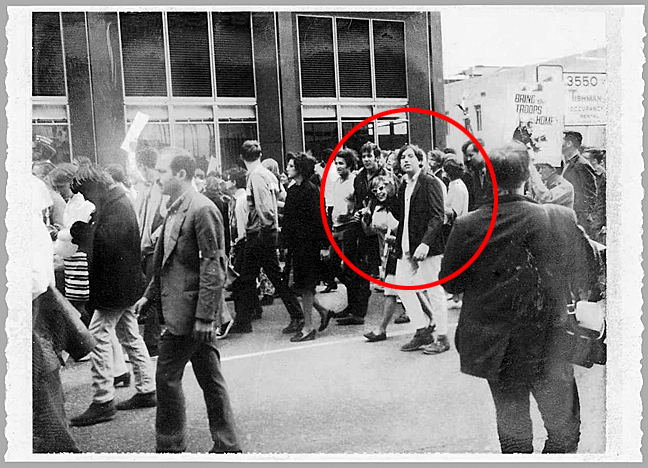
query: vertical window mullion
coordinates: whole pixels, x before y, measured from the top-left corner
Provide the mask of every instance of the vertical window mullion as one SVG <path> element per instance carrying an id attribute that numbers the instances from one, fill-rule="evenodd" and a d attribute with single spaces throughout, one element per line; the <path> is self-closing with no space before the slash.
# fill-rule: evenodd
<path id="1" fill-rule="evenodd" d="M 214 27 L 212 14 L 207 14 L 208 34 L 209 55 L 210 59 L 210 70 L 212 90 L 212 98 L 216 99 L 217 95 L 217 82 L 215 59 Z"/>
<path id="2" fill-rule="evenodd" d="M 337 23 L 336 18 L 332 17 L 331 16 L 330 20 L 332 24 L 332 32 L 333 46 L 334 60 L 335 82 L 335 93 L 336 99 L 339 99 L 341 94 L 340 89 L 340 84 L 339 61 L 339 55 L 337 33 Z"/>
<path id="3" fill-rule="evenodd" d="M 172 86 L 171 79 L 171 69 L 170 50 L 167 12 L 162 12 L 163 18 L 162 24 L 163 30 L 164 55 L 165 59 L 165 69 L 167 89 L 167 97 L 173 96 Z M 171 118 L 169 122 L 172 128 L 172 123 Z M 173 131 L 171 128 L 171 136 L 173 136 Z M 171 138 L 172 143 L 174 138 Z"/>

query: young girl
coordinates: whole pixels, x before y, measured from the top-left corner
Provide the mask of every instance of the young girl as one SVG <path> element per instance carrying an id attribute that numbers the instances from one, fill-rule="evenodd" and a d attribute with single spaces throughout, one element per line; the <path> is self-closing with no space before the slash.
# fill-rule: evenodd
<path id="1" fill-rule="evenodd" d="M 363 218 L 368 220 L 370 217 L 370 227 L 378 233 L 382 261 L 380 269 L 381 277 L 387 283 L 395 283 L 396 258 L 390 254 L 391 248 L 390 241 L 393 241 L 398 225 L 398 221 L 392 210 L 395 205 L 396 188 L 392 177 L 378 176 L 371 181 L 370 188 L 374 198 L 365 211 Z M 383 319 L 377 330 L 365 333 L 364 336 L 369 342 L 386 341 L 386 329 L 392 318 L 396 308 L 397 291 L 385 287 L 384 292 L 385 300 L 383 304 Z"/>

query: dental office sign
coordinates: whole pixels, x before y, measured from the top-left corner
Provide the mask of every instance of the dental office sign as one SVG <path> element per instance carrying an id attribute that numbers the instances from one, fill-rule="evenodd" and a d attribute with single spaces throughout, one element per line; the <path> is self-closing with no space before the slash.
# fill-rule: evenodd
<path id="1" fill-rule="evenodd" d="M 577 73 L 565 72 L 563 75 L 563 81 L 565 88 L 565 126 L 593 126 L 606 124 L 606 73 Z"/>

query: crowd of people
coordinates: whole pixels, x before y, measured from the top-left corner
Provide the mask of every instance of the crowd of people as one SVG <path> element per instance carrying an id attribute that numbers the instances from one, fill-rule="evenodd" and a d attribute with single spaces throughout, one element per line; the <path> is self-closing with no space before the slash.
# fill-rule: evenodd
<path id="1" fill-rule="evenodd" d="M 383 293 L 380 324 L 362 333 L 369 343 L 388 340 L 387 330 L 402 303 L 396 323 L 411 323 L 414 336 L 399 349 L 437 355 L 452 349 L 448 335 L 448 306 L 462 307 L 455 339 L 463 372 L 488 380 L 497 411 L 498 432 L 503 453 L 533 451 L 527 396 L 534 394 L 549 434 L 544 452 L 574 452 L 578 445 L 580 425 L 578 395 L 571 367 L 551 345 L 564 321 L 568 303 L 589 296 L 597 280 L 597 242 L 605 245 L 605 150 L 583 146 L 578 132 L 565 132 L 561 167 L 535 163 L 524 145 L 515 141 L 487 152 L 497 179 L 499 207 L 495 228 L 482 254 L 463 274 L 439 286 L 415 289 L 372 288 L 370 280 L 352 270 L 350 262 L 369 276 L 393 285 L 424 286 L 450 275 L 470 259 L 487 233 L 493 206 L 493 184 L 482 153 L 469 139 L 458 154 L 452 149 L 426 151 L 411 143 L 389 152 L 368 141 L 357 151 L 344 147 L 337 152 L 323 187 L 322 174 L 333 150 L 325 150 L 317 161 L 309 152 L 286 153 L 284 174 L 274 159 L 264 159 L 260 143 L 252 139 L 241 144 L 239 164 L 220 173 L 204 173 L 190 153 L 180 148 L 142 148 L 135 154 L 136 172 L 117 164 L 102 168 L 83 157 L 55 165 L 35 149 L 32 173 L 43 199 L 39 228 L 46 228 L 53 242 L 66 226 L 78 251 L 65 259 L 53 254 L 52 285 L 75 308 L 94 341 L 90 358 L 93 394 L 92 405 L 82 414 L 71 418 L 70 424 L 83 427 L 112 420 L 118 411 L 156 406 L 156 451 L 181 452 L 187 448 L 185 405 L 181 384 L 184 367 L 190 361 L 204 395 L 215 454 L 241 452 L 216 343 L 230 335 L 253 333 L 253 321 L 262 317 L 263 307 L 278 296 L 288 313 L 284 332 L 293 343 L 314 340 L 334 319 L 337 326 L 364 326 L 372 294 Z M 47 429 L 42 406 L 34 407 L 35 452 L 78 451 L 67 429 L 61 398 L 47 400 L 58 417 L 55 429 L 67 437 L 36 437 Z M 78 193 L 95 206 L 91 221 L 65 226 L 66 205 Z M 326 309 L 317 295 L 337 289 L 338 281 L 346 287 L 347 306 L 341 312 Z M 126 401 L 115 402 L 115 387 L 132 384 L 122 349 L 126 351 L 133 370 L 135 393 Z M 328 240 L 320 209 L 320 193 L 323 189 L 329 231 L 347 261 L 343 261 Z M 34 379 L 34 393 L 43 383 Z"/>

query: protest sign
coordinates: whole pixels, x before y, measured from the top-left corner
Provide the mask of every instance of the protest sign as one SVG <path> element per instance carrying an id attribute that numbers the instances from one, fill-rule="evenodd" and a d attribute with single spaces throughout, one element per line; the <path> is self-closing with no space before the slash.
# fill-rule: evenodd
<path id="1" fill-rule="evenodd" d="M 564 100 L 563 87 L 561 83 L 544 83 L 522 83 L 510 85 L 506 107 L 506 122 L 504 140 L 518 140 L 526 145 L 532 158 L 535 163 L 546 163 L 559 167 L 562 159 L 561 148 L 564 123 Z"/>

